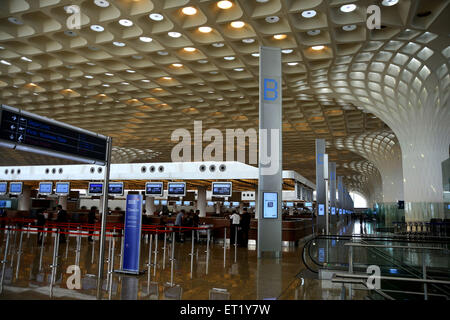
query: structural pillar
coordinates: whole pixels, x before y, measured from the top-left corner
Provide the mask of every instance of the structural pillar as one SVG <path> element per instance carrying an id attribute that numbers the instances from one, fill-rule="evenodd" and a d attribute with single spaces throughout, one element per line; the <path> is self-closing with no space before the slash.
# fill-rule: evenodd
<path id="1" fill-rule="evenodd" d="M 24 184 L 23 188 L 22 193 L 18 198 L 18 210 L 23 211 L 29 211 L 31 207 L 31 189 L 29 186 L 25 186 Z"/>
<path id="2" fill-rule="evenodd" d="M 151 196 L 146 196 L 145 200 L 145 206 L 146 214 L 149 215 L 153 215 L 155 213 L 156 209 L 156 207 L 154 203 L 155 198 Z"/>
<path id="3" fill-rule="evenodd" d="M 197 202 L 197 208 L 200 212 L 199 217 L 206 217 L 206 193 L 207 195 L 206 188 L 204 187 L 198 187 Z"/>
<path id="4" fill-rule="evenodd" d="M 58 204 L 62 206 L 63 210 L 67 210 L 67 204 L 68 196 L 59 196 L 58 199 Z"/>

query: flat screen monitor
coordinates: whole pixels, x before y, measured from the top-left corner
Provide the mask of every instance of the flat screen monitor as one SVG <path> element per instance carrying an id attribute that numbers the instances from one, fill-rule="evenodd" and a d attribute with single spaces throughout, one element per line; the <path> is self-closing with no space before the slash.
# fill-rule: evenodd
<path id="1" fill-rule="evenodd" d="M 145 190 L 145 194 L 148 195 L 153 196 L 157 196 L 162 197 L 164 192 L 163 186 L 163 182 L 147 182 L 146 185 Z"/>
<path id="2" fill-rule="evenodd" d="M 331 214 L 334 215 L 336 214 L 336 208 L 335 207 L 331 207 Z"/>
<path id="3" fill-rule="evenodd" d="M 323 204 L 319 204 L 318 207 L 318 215 L 320 216 L 324 216 L 325 214 L 325 205 Z"/>
<path id="4" fill-rule="evenodd" d="M 118 195 L 122 196 L 124 193 L 124 183 L 122 182 L 110 182 L 108 188 L 108 193 L 112 195 Z"/>
<path id="5" fill-rule="evenodd" d="M 161 200 L 161 205 L 167 206 L 167 200 Z"/>
<path id="6" fill-rule="evenodd" d="M 278 193 L 276 192 L 263 192 L 263 218 L 270 219 L 277 219 L 278 217 Z"/>
<path id="7" fill-rule="evenodd" d="M 232 182 L 213 182 L 212 185 L 212 196 L 218 196 L 227 197 L 231 197 L 232 195 Z"/>
<path id="8" fill-rule="evenodd" d="M 58 195 L 68 195 L 70 192 L 70 182 L 57 182 L 56 184 L 56 188 L 55 193 Z"/>
<path id="9" fill-rule="evenodd" d="M 183 204 L 185 206 L 190 206 L 191 204 L 191 202 L 189 201 L 184 201 Z"/>
<path id="10" fill-rule="evenodd" d="M 223 206 L 228 207 L 230 206 L 230 202 L 228 201 L 224 201 L 223 204 Z"/>
<path id="11" fill-rule="evenodd" d="M 7 192 L 7 182 L 0 182 L 0 195 L 5 195 Z"/>
<path id="12" fill-rule="evenodd" d="M 303 205 L 306 207 L 312 208 L 312 203 L 311 202 L 307 202 Z"/>
<path id="13" fill-rule="evenodd" d="M 22 194 L 23 183 L 21 182 L 11 182 L 10 184 L 9 193 L 13 195 L 18 195 Z"/>
<path id="14" fill-rule="evenodd" d="M 176 205 L 182 205 L 182 201 L 176 201 Z"/>
<path id="15" fill-rule="evenodd" d="M 241 203 L 237 202 L 232 202 L 232 206 L 235 207 L 239 207 L 239 204 Z"/>
<path id="16" fill-rule="evenodd" d="M 12 206 L 12 201 L 10 200 L 0 200 L 0 208 L 5 209 L 10 209 Z"/>
<path id="17" fill-rule="evenodd" d="M 94 182 L 90 182 L 89 185 L 88 191 L 88 195 L 91 195 L 98 196 L 103 194 L 103 183 Z"/>
<path id="18" fill-rule="evenodd" d="M 343 214 L 342 209 L 339 209 L 339 215 L 342 215 Z"/>
<path id="19" fill-rule="evenodd" d="M 49 195 L 52 194 L 53 190 L 53 183 L 51 182 L 40 182 L 39 185 L 39 194 L 45 195 Z"/>
<path id="20" fill-rule="evenodd" d="M 208 200 L 207 205 L 211 207 L 214 206 L 214 202 L 210 201 L 209 202 Z"/>
<path id="21" fill-rule="evenodd" d="M 184 182 L 169 182 L 168 185 L 168 195 L 171 196 L 185 196 L 186 194 L 186 183 Z"/>
<path id="22" fill-rule="evenodd" d="M 294 207 L 294 203 L 292 202 L 287 202 L 286 205 L 288 207 Z"/>
<path id="23" fill-rule="evenodd" d="M 255 207 L 256 205 L 256 203 L 255 202 L 251 202 L 249 203 L 250 207 Z"/>
<path id="24" fill-rule="evenodd" d="M 154 205 L 159 205 L 160 204 L 160 200 L 154 200 Z"/>

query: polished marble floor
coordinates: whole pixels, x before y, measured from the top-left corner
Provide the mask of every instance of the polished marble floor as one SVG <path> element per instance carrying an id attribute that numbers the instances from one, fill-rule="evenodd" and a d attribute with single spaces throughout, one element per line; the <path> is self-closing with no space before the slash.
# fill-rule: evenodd
<path id="1" fill-rule="evenodd" d="M 166 254 L 164 255 L 164 239 L 158 240 L 158 252 L 155 265 L 148 266 L 149 239 L 142 239 L 140 266 L 145 273 L 139 276 L 129 276 L 117 273 L 110 273 L 103 282 L 102 299 L 190 299 L 208 300 L 211 288 L 226 289 L 231 300 L 250 299 L 283 299 L 287 300 L 298 299 L 340 299 L 341 285 L 333 284 L 329 281 L 319 281 L 316 275 L 308 272 L 302 262 L 301 254 L 303 242 L 297 246 L 283 247 L 281 259 L 270 258 L 258 259 L 256 248 L 250 245 L 249 249 L 227 245 L 224 257 L 223 241 L 211 241 L 209 258 L 207 261 L 206 241 L 194 244 L 193 270 L 191 274 L 191 241 L 175 244 L 173 267 L 173 274 L 170 261 L 171 245 L 170 240 L 166 240 Z M 43 246 L 36 243 L 36 235 L 24 233 L 22 240 L 22 248 L 20 248 L 20 233 L 11 235 L 4 277 L 0 299 L 96 299 L 96 276 L 98 268 L 98 241 L 89 242 L 86 236 L 81 237 L 77 247 L 77 237 L 71 236 L 67 242 L 60 244 L 58 252 L 59 259 L 54 283 L 51 287 L 51 266 L 53 258 L 54 238 L 47 236 Z M 66 271 L 71 264 L 79 266 L 81 274 L 81 289 L 68 289 L 67 279 L 73 274 Z M 358 222 L 342 224 L 332 232 L 344 234 L 358 233 L 362 231 Z M 105 271 L 120 269 L 120 241 L 115 241 L 114 246 L 114 268 L 105 263 Z M 364 299 L 367 293 L 363 290 L 353 290 L 351 299 Z M 4 234 L 0 235 L 1 253 L 3 259 L 5 248 L 6 238 Z M 114 244 L 107 240 L 105 254 L 107 259 L 109 248 Z M 155 256 L 153 250 L 151 264 L 155 263 Z"/>

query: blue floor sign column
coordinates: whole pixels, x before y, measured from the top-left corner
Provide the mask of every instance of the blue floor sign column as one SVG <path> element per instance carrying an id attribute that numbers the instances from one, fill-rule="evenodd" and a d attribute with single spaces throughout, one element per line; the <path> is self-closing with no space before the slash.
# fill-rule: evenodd
<path id="1" fill-rule="evenodd" d="M 127 196 L 125 221 L 123 255 L 123 268 L 122 272 L 138 274 L 139 273 L 140 251 L 141 228 L 142 220 L 142 195 L 131 194 Z"/>

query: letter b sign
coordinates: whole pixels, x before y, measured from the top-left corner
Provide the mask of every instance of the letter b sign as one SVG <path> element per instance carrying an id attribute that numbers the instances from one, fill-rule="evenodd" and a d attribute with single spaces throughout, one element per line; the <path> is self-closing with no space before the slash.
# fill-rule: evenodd
<path id="1" fill-rule="evenodd" d="M 278 96 L 278 83 L 276 80 L 267 78 L 264 78 L 264 100 L 267 101 L 273 101 L 277 100 Z"/>

